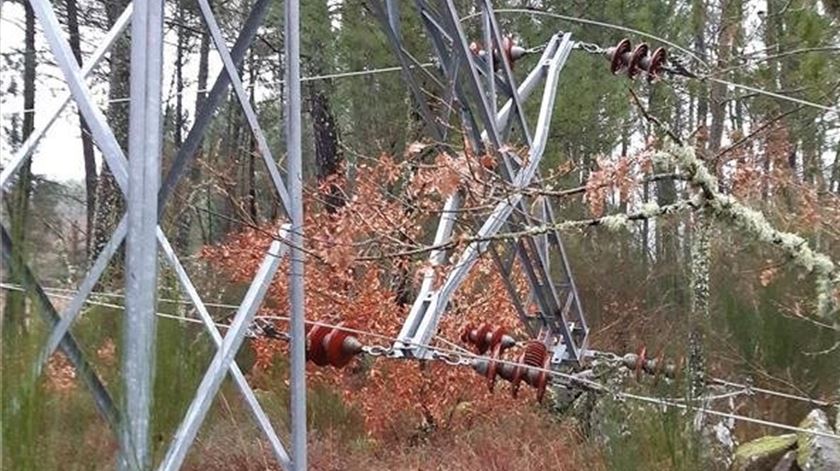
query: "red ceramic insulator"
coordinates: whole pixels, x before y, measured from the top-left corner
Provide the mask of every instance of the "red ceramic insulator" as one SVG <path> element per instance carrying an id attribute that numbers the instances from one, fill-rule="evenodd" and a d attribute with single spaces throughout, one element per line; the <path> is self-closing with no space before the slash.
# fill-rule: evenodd
<path id="1" fill-rule="evenodd" d="M 329 335 L 332 329 L 322 325 L 314 325 L 309 331 L 307 335 L 307 340 L 306 359 L 319 366 L 327 366 L 329 362 L 323 340 Z"/>
<path id="2" fill-rule="evenodd" d="M 499 365 L 499 361 L 501 353 L 501 345 L 497 344 L 493 349 L 492 355 L 488 361 L 488 365 L 486 375 L 488 382 L 488 387 L 490 392 L 493 392 L 495 384 L 498 369 Z"/>
<path id="3" fill-rule="evenodd" d="M 519 389 L 525 372 L 525 368 L 520 365 L 524 364 L 526 350 L 523 350 L 518 359 L 518 363 L 521 364 L 515 367 L 511 381 L 511 389 L 512 397 L 517 398 Z"/>
<path id="4" fill-rule="evenodd" d="M 548 382 L 548 371 L 550 364 L 550 356 L 546 355 L 542 365 L 541 364 L 542 370 L 539 374 L 535 383 L 533 386 L 537 389 L 537 402 L 542 403 L 544 397 Z"/>
<path id="5" fill-rule="evenodd" d="M 493 62 L 494 70 L 498 71 L 501 67 L 501 60 L 506 59 L 512 70 L 515 62 L 521 58 L 527 53 L 526 49 L 515 44 L 511 37 L 507 36 L 502 39 L 501 55 L 500 56 L 498 47 L 493 49 Z M 476 42 L 471 42 L 469 45 L 469 49 L 471 53 L 477 56 L 484 56 L 486 53 L 481 44 Z"/>
<path id="6" fill-rule="evenodd" d="M 660 349 L 659 352 L 655 358 L 653 368 L 654 382 L 657 383 L 661 374 L 664 370 L 664 353 L 662 349 Z"/>
<path id="7" fill-rule="evenodd" d="M 548 355 L 548 351 L 545 344 L 539 341 L 532 341 L 527 344 L 523 353 L 523 359 L 522 363 L 529 366 L 540 367 L 544 364 L 544 360 Z"/>
<path id="8" fill-rule="evenodd" d="M 659 46 L 645 62 L 645 69 L 648 75 L 648 80 L 651 81 L 659 77 L 662 72 L 664 65 L 667 60 L 667 53 L 665 49 Z"/>
<path id="9" fill-rule="evenodd" d="M 523 373 L 531 386 L 537 389 L 537 398 L 538 402 L 542 402 L 548 381 L 548 374 L 547 370 L 549 366 L 550 358 L 548 350 L 545 344 L 539 341 L 531 341 L 526 346 L 523 355 L 522 363 L 529 366 L 544 369 L 535 375 L 527 375 L 527 373 Z M 527 370 L 525 367 L 519 367 Z"/>
<path id="10" fill-rule="evenodd" d="M 629 39 L 625 38 L 620 41 L 617 45 L 609 50 L 610 54 L 610 69 L 613 74 L 617 74 L 621 70 L 627 66 L 630 58 L 631 44 Z"/>
<path id="11" fill-rule="evenodd" d="M 330 365 L 337 368 L 341 368 L 347 365 L 353 357 L 362 351 L 361 344 L 357 339 L 343 328 L 343 323 L 335 327 L 330 327 L 319 325 L 312 327 L 307 334 L 307 344 L 306 359 L 319 366 L 325 366 Z"/>
<path id="12" fill-rule="evenodd" d="M 511 37 L 507 36 L 503 38 L 502 45 L 503 53 L 509 64 L 512 70 L 514 67 L 514 63 L 525 55 L 527 51 L 523 48 L 519 46 L 515 43 Z"/>
<path id="13" fill-rule="evenodd" d="M 496 345 L 502 345 L 502 351 L 512 344 L 513 340 L 507 335 L 507 331 L 504 327 L 492 326 L 485 323 L 476 328 L 471 324 L 467 324 L 462 331 L 461 340 L 474 346 L 479 354 L 483 354 L 494 349 Z"/>
<path id="14" fill-rule="evenodd" d="M 627 68 L 628 77 L 632 79 L 637 75 L 640 70 L 644 70 L 641 63 L 647 56 L 649 49 L 648 45 L 645 43 L 640 43 L 633 51 L 629 62 Z"/>

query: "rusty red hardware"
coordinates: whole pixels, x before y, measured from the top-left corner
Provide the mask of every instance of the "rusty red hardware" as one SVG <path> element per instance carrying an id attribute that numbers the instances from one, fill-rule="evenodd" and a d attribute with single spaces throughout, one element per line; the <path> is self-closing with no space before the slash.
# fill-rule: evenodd
<path id="1" fill-rule="evenodd" d="M 523 57 L 528 52 L 524 48 L 516 44 L 510 36 L 505 36 L 502 41 L 501 51 L 512 69 L 514 67 L 514 63 Z M 470 51 L 475 55 L 482 58 L 486 55 L 486 52 L 482 46 L 482 45 L 476 42 L 470 42 L 469 47 Z M 501 57 L 498 48 L 494 48 L 493 55 L 494 70 L 498 71 L 501 66 Z"/>
<path id="2" fill-rule="evenodd" d="M 342 328 L 345 324 L 341 323 L 334 327 L 329 327 L 322 325 L 315 325 L 308 330 L 306 338 L 306 359 L 319 366 L 332 366 L 340 369 L 345 366 L 358 354 L 362 352 L 362 345 L 357 338 Z"/>
<path id="3" fill-rule="evenodd" d="M 607 49 L 606 52 L 610 60 L 610 69 L 613 74 L 617 74 L 622 71 L 626 70 L 628 77 L 633 79 L 641 72 L 645 72 L 647 77 L 648 81 L 652 81 L 660 76 L 667 60 L 667 53 L 665 49 L 661 47 L 650 53 L 650 48 L 646 43 L 642 43 L 633 48 L 629 39 L 624 38 L 615 46 Z"/>
<path id="4" fill-rule="evenodd" d="M 484 323 L 477 327 L 472 324 L 467 324 L 462 331 L 461 340 L 466 343 L 473 345 L 479 354 L 483 354 L 494 349 L 498 344 L 500 347 L 500 352 L 515 345 L 515 340 L 509 335 L 504 327 L 496 326 L 492 326 L 486 323 Z"/>
<path id="5" fill-rule="evenodd" d="M 651 81 L 660 76 L 667 60 L 667 51 L 662 47 L 658 47 L 653 53 L 653 54 L 642 59 L 640 66 L 647 72 L 648 80 Z"/>
<path id="6" fill-rule="evenodd" d="M 646 346 L 642 346 L 637 353 L 626 354 L 622 359 L 624 366 L 634 371 L 636 379 L 640 380 L 643 373 L 654 376 L 657 382 L 662 374 L 670 378 L 674 377 L 679 369 L 677 365 L 665 361 L 663 352 L 661 348 L 654 358 L 648 358 Z"/>
<path id="7" fill-rule="evenodd" d="M 476 362 L 473 367 L 487 379 L 490 392 L 494 389 L 496 378 L 500 377 L 510 382 L 512 387 L 511 392 L 513 397 L 517 397 L 522 381 L 536 389 L 538 403 L 542 402 L 548 384 L 550 361 L 550 354 L 545 344 L 539 341 L 529 341 L 520 354 L 516 362 L 503 362 L 500 357 L 501 353 L 500 343 L 496 345 L 491 356 L 486 360 Z"/>
<path id="8" fill-rule="evenodd" d="M 647 55 L 650 47 L 645 43 L 641 43 L 635 47 L 631 55 L 629 63 L 627 65 L 627 73 L 629 78 L 634 79 L 637 74 L 642 70 L 641 66 L 641 62 Z"/>
<path id="9" fill-rule="evenodd" d="M 610 69 L 613 74 L 617 74 L 622 69 L 626 67 L 630 60 L 631 43 L 629 39 L 625 38 L 620 41 L 617 45 L 606 50 L 610 57 Z"/>

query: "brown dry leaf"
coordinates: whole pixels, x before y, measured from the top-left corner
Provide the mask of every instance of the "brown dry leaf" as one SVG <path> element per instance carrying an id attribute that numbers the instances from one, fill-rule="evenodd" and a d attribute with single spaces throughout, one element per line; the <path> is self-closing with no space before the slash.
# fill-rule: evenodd
<path id="1" fill-rule="evenodd" d="M 428 147 L 428 145 L 419 141 L 415 141 L 410 144 L 406 147 L 405 156 L 407 158 L 417 154 L 421 152 Z"/>
<path id="2" fill-rule="evenodd" d="M 760 284 L 764 287 L 768 286 L 771 283 L 778 273 L 779 270 L 778 267 L 770 267 L 763 270 L 760 274 L 759 278 Z"/>

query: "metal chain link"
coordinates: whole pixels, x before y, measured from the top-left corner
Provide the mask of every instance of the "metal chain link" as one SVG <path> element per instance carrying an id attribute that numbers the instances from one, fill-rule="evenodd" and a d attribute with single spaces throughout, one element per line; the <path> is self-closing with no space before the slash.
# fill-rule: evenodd
<path id="1" fill-rule="evenodd" d="M 574 43 L 573 48 L 582 50 L 588 53 L 593 54 L 602 54 L 606 53 L 606 49 L 602 48 L 599 44 L 578 41 Z"/>
<path id="2" fill-rule="evenodd" d="M 528 54 L 539 53 L 545 50 L 548 44 L 549 43 L 545 43 L 531 48 L 529 48 L 524 51 Z"/>
<path id="3" fill-rule="evenodd" d="M 459 353 L 453 352 L 442 352 L 435 350 L 431 352 L 432 359 L 441 361 L 447 365 L 456 366 L 472 366 L 472 360 Z"/>
<path id="4" fill-rule="evenodd" d="M 393 347 L 388 346 L 374 345 L 369 346 L 364 346 L 362 349 L 363 352 L 370 356 L 375 357 L 386 357 L 390 356 L 394 352 Z"/>

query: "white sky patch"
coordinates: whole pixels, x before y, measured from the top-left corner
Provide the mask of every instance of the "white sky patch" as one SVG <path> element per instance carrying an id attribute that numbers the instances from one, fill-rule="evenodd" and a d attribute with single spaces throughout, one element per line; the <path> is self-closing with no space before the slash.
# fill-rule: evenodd
<path id="1" fill-rule="evenodd" d="M 32 172 L 57 181 L 77 181 L 84 179 L 84 168 L 81 137 L 76 106 L 72 99 L 38 144 L 32 159 Z M 39 53 L 39 62 L 36 69 L 35 127 L 49 119 L 46 114 L 55 108 L 68 91 L 59 68 L 42 60 L 53 62 L 52 54 L 36 19 L 36 49 Z M 23 115 L 22 75 L 20 70 L 14 70 L 4 64 L 0 74 L 0 86 L 3 92 L 0 96 L 0 118 L 3 128 L 0 134 L 0 162 L 4 165 L 9 162 L 14 151 L 9 143 L 8 129 L 13 119 L 18 119 L 21 127 Z M 4 2 L 0 22 L 0 55 L 19 55 L 14 59 L 22 61 L 25 17 L 23 5 Z M 162 94 L 163 106 L 169 101 L 174 104 L 174 80 L 177 36 L 174 28 L 165 28 Z M 189 53 L 198 49 L 197 45 L 185 54 L 183 104 L 185 113 L 192 118 L 197 90 L 198 55 Z M 108 88 L 107 79 L 94 77 L 92 73 L 87 81 L 96 102 L 104 114 L 107 110 Z M 81 34 L 83 38 L 82 54 L 86 61 L 98 40 L 104 36 L 104 31 L 83 27 Z M 212 44 L 209 58 L 209 87 L 221 69 L 221 61 Z M 98 66 L 98 72 L 107 71 L 107 55 Z M 12 83 L 16 83 L 17 93 L 13 95 L 5 92 Z M 97 147 L 96 152 L 97 166 L 101 165 L 101 155 Z"/>

